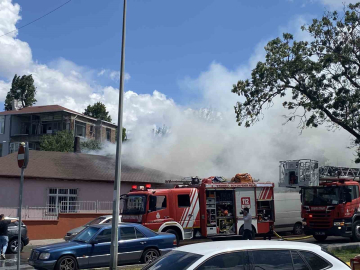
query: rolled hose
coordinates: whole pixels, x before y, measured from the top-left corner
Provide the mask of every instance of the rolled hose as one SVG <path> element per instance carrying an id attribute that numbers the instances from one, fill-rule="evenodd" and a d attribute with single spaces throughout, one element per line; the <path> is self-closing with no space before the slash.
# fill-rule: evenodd
<path id="1" fill-rule="evenodd" d="M 287 241 L 293 241 L 306 239 L 314 237 L 312 235 L 308 236 L 300 237 L 284 238 L 274 231 L 273 232 L 275 235 L 276 236 L 282 240 Z"/>

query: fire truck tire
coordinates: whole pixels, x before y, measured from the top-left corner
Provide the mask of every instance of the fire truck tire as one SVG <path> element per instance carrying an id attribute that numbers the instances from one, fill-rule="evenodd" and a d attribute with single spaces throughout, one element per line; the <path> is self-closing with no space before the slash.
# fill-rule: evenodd
<path id="1" fill-rule="evenodd" d="M 149 248 L 144 251 L 142 256 L 141 258 L 141 262 L 145 264 L 148 264 L 157 259 L 160 255 L 159 251 L 157 249 L 153 248 Z"/>
<path id="2" fill-rule="evenodd" d="M 177 242 L 177 246 L 179 246 L 180 242 L 180 238 L 178 234 L 175 230 L 171 229 L 169 229 L 164 232 L 169 233 L 170 233 L 175 235 Z"/>
<path id="3" fill-rule="evenodd" d="M 352 240 L 356 242 L 360 242 L 360 220 L 358 220 L 354 222 L 352 230 Z"/>
<path id="4" fill-rule="evenodd" d="M 313 235 L 314 238 L 318 241 L 325 241 L 327 237 L 326 235 Z"/>

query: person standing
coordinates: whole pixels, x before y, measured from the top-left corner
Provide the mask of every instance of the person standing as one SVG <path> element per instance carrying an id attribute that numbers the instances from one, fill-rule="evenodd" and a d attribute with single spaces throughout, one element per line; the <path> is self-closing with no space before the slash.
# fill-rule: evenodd
<path id="1" fill-rule="evenodd" d="M 5 260 L 5 254 L 7 249 L 8 243 L 8 225 L 12 222 L 18 221 L 16 220 L 5 220 L 4 214 L 1 214 L 0 217 L 0 250 L 1 252 L 0 259 Z"/>
<path id="2" fill-rule="evenodd" d="M 244 225 L 243 240 L 252 240 L 253 236 L 252 229 L 252 217 L 250 213 L 249 212 L 249 208 L 244 208 L 243 213 Z"/>

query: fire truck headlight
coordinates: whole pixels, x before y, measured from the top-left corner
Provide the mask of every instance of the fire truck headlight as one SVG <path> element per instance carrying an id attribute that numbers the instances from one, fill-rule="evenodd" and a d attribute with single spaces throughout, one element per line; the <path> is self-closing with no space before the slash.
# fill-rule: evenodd
<path id="1" fill-rule="evenodd" d="M 345 222 L 334 222 L 334 226 L 344 226 L 345 224 Z"/>

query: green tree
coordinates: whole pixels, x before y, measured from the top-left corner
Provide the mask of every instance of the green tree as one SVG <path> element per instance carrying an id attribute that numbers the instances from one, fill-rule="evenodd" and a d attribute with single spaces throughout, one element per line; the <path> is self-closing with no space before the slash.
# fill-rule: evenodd
<path id="1" fill-rule="evenodd" d="M 122 130 L 122 142 L 126 141 L 127 139 L 126 130 L 127 129 L 123 127 Z M 117 128 L 116 130 L 116 131 L 115 135 L 116 133 L 115 137 L 116 142 L 117 140 Z"/>
<path id="2" fill-rule="evenodd" d="M 35 98 L 36 92 L 36 88 L 34 85 L 34 81 L 32 77 L 32 75 L 24 75 L 21 77 L 16 74 L 15 75 L 12 81 L 12 85 L 10 90 L 7 94 L 5 101 L 5 110 L 12 110 L 12 101 L 15 99 L 19 100 L 20 103 L 22 108 L 31 106 L 36 103 L 37 100 Z"/>
<path id="3" fill-rule="evenodd" d="M 112 121 L 111 117 L 106 109 L 106 105 L 100 102 L 98 102 L 93 105 L 88 105 L 84 112 L 84 115 L 86 115 L 102 120 L 110 122 Z"/>
<path id="4" fill-rule="evenodd" d="M 239 126 L 243 124 L 248 127 L 260 120 L 264 109 L 271 107 L 275 98 L 288 96 L 292 98 L 282 102 L 283 106 L 291 111 L 286 117 L 286 121 L 300 120 L 300 128 L 317 127 L 325 123 L 332 128 L 341 128 L 353 135 L 355 145 L 359 146 L 360 140 L 360 3 L 351 4 L 344 8 L 344 15 L 337 12 L 326 12 L 320 20 L 314 19 L 311 25 L 302 27 L 302 31 L 306 31 L 312 36 L 312 41 L 294 41 L 293 36 L 287 33 L 283 34 L 283 38 L 277 38 L 269 42 L 266 46 L 266 58 L 264 62 L 258 62 L 251 74 L 251 79 L 241 80 L 233 87 L 232 92 L 244 97 L 244 101 L 237 102 L 235 109 L 237 120 Z M 360 162 L 360 155 L 359 150 L 356 162 Z"/>
<path id="5" fill-rule="evenodd" d="M 81 149 L 88 150 L 100 150 L 102 149 L 102 145 L 101 142 L 98 141 L 93 139 L 87 139 L 89 140 L 82 141 L 81 144 Z"/>
<path id="6" fill-rule="evenodd" d="M 41 139 L 40 146 L 40 150 L 43 151 L 47 151 L 66 152 L 70 152 L 74 151 L 74 135 L 73 133 L 66 130 L 62 130 L 64 131 L 58 131 L 56 134 L 52 135 L 43 135 Z"/>

